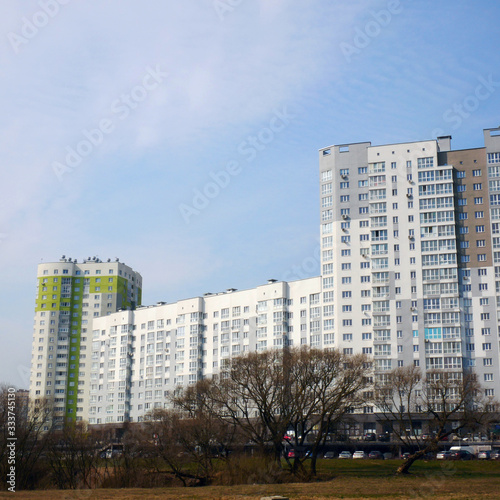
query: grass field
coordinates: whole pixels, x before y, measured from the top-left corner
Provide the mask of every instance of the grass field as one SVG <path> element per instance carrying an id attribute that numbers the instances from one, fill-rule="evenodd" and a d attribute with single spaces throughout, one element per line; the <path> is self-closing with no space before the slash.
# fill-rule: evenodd
<path id="1" fill-rule="evenodd" d="M 293 499 L 316 500 L 340 498 L 347 499 L 385 499 L 430 498 L 446 500 L 485 499 L 500 499 L 500 462 L 477 461 L 469 462 L 417 462 L 412 469 L 412 474 L 408 477 L 394 477 L 394 470 L 399 462 L 392 460 L 386 461 L 354 460 L 325 460 L 320 462 L 320 473 L 330 479 L 320 482 L 298 483 L 275 485 L 257 485 L 215 486 L 195 488 L 126 489 L 116 490 L 109 489 L 74 491 L 62 491 L 58 490 L 27 492 L 17 492 L 14 497 L 38 500 L 48 500 L 125 499 L 200 499 L 223 500 L 236 499 L 240 500 L 257 499 L 263 496 L 280 495 Z M 0 498 L 12 498 L 12 494 L 3 492 Z"/>

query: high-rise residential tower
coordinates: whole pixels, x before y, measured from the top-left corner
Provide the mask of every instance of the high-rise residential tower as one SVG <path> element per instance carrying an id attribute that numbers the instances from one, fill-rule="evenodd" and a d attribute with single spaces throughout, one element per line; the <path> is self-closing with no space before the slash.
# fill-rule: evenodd
<path id="1" fill-rule="evenodd" d="M 95 257 L 86 259 L 81 263 L 63 256 L 59 262 L 38 264 L 37 289 L 31 366 L 30 397 L 35 402 L 46 399 L 53 408 L 56 426 L 67 420 L 80 420 L 88 411 L 88 383 L 90 375 L 89 365 L 92 342 L 92 323 L 94 318 L 111 314 L 121 309 L 132 309 L 141 304 L 142 280 L 140 274 L 118 260 L 104 262 Z"/>
<path id="2" fill-rule="evenodd" d="M 499 355 L 500 277 L 500 129 L 486 129 L 484 133 L 486 147 L 456 151 L 450 151 L 451 137 L 441 137 L 436 140 L 378 146 L 363 143 L 334 146 L 320 150 L 320 206 L 322 250 L 322 297 L 333 297 L 335 304 L 335 346 L 347 352 L 362 352 L 373 356 L 376 376 L 383 377 L 383 373 L 398 366 L 416 365 L 424 369 L 443 369 L 459 372 L 468 367 L 474 367 L 487 395 L 498 395 L 500 386 Z"/>
<path id="3" fill-rule="evenodd" d="M 372 358 L 375 378 L 383 379 L 392 368 L 414 365 L 424 370 L 442 369 L 455 373 L 458 379 L 465 370 L 474 370 L 486 396 L 500 397 L 500 128 L 484 130 L 484 147 L 452 151 L 450 136 L 418 142 L 373 146 L 369 142 L 331 146 L 320 150 L 321 276 L 289 282 L 272 280 L 251 290 L 221 292 L 129 311 L 113 312 L 140 304 L 141 277 L 123 264 L 88 261 L 83 264 L 67 261 L 40 266 L 34 341 L 31 396 L 52 398 L 61 418 L 74 415 L 95 424 L 141 421 L 148 410 L 168 405 L 168 395 L 177 388 L 217 373 L 232 357 L 248 352 L 287 346 L 333 347 L 349 354 L 363 353 Z M 359 423 L 363 432 L 374 432 L 380 423 L 370 414 L 375 412 L 369 381 Z"/>

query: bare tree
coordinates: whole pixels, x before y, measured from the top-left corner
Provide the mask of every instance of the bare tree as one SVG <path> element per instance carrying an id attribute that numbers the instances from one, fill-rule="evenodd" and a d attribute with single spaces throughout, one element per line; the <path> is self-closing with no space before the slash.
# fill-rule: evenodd
<path id="1" fill-rule="evenodd" d="M 19 397 L 19 393 L 4 385 L 0 390 L 0 471 L 3 482 L 7 477 L 7 472 L 10 468 L 9 461 L 11 449 L 15 451 L 16 477 L 16 490 L 33 488 L 40 477 L 44 475 L 43 466 L 40 459 L 46 447 L 51 427 L 52 415 L 50 407 L 45 400 L 39 401 L 35 407 L 27 398 Z M 14 442 L 9 438 L 15 438 Z M 12 422 L 16 425 L 11 426 Z"/>
<path id="2" fill-rule="evenodd" d="M 290 392 L 291 385 L 290 370 L 291 362 L 289 353 L 285 350 L 270 350 L 261 352 L 255 352 L 232 359 L 227 367 L 223 368 L 219 376 L 214 395 L 221 409 L 223 418 L 237 427 L 248 441 L 257 445 L 264 456 L 271 447 L 273 459 L 280 465 L 283 449 L 283 438 L 290 424 L 291 418 L 295 411 L 295 402 Z"/>
<path id="3" fill-rule="evenodd" d="M 214 472 L 213 456 L 211 446 L 215 444 L 211 442 L 210 433 L 202 428 L 203 421 L 197 418 L 190 418 L 178 410 L 155 409 L 147 417 L 145 428 L 146 432 L 146 438 L 149 443 L 147 455 L 165 464 L 173 475 L 182 482 L 184 486 L 195 485 L 204 485 L 209 482 Z M 158 472 L 162 469 L 157 467 Z"/>
<path id="4" fill-rule="evenodd" d="M 92 488 L 96 486 L 98 474 L 99 451 L 96 442 L 96 436 L 88 430 L 86 423 L 82 422 L 74 423 L 68 421 L 62 430 L 53 432 L 50 437 L 50 441 L 46 453 L 48 463 L 52 469 L 55 481 L 60 489 Z"/>
<path id="5" fill-rule="evenodd" d="M 393 435 L 409 448 L 417 447 L 417 451 L 411 454 L 396 471 L 400 474 L 407 474 L 414 461 L 428 453 L 437 449 L 438 442 L 465 428 L 474 429 L 484 425 L 495 405 L 491 399 L 485 398 L 474 373 L 437 370 L 428 371 L 424 378 L 419 368 L 411 366 L 398 368 L 386 374 L 377 377 L 375 383 L 375 395 L 376 403 L 386 422 L 392 426 Z M 422 421 L 427 424 L 428 430 L 425 441 L 422 436 Z"/>
<path id="6" fill-rule="evenodd" d="M 217 389 L 212 380 L 208 379 L 203 379 L 194 384 L 176 392 L 171 399 L 174 407 L 182 411 L 184 418 L 191 422 L 194 428 L 190 435 L 195 444 L 197 456 L 207 456 L 207 461 L 215 452 L 218 456 L 225 457 L 231 446 L 239 440 L 238 430 L 234 423 L 226 421 L 223 417 L 222 408 L 217 397 Z"/>
<path id="7" fill-rule="evenodd" d="M 307 441 L 311 447 L 311 473 L 316 475 L 316 463 L 320 447 L 325 444 L 329 430 L 344 418 L 346 414 L 361 404 L 361 391 L 365 386 L 365 377 L 369 369 L 366 356 L 362 355 L 346 355 L 336 350 L 323 350 L 303 348 L 291 352 L 291 361 L 290 376 L 292 381 L 291 388 L 291 397 L 294 402 L 294 412 L 291 417 L 289 426 L 294 430 L 292 441 L 295 447 L 303 448 Z M 296 456 L 291 470 L 295 471 L 304 457 Z"/>

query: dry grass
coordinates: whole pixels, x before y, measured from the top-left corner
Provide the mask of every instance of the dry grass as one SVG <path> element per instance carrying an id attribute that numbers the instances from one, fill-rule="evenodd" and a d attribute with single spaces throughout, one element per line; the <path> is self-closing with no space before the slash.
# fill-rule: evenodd
<path id="1" fill-rule="evenodd" d="M 321 482 L 278 484 L 261 484 L 197 487 L 199 488 L 107 489 L 71 491 L 52 490 L 15 493 L 15 498 L 37 500 L 87 500 L 102 499 L 113 500 L 152 499 L 207 500 L 259 499 L 263 496 L 280 495 L 296 500 L 322 500 L 339 498 L 348 499 L 391 499 L 430 498 L 438 500 L 463 500 L 470 499 L 491 500 L 500 498 L 500 462 L 440 462 L 436 461 L 415 463 L 412 476 L 406 477 L 395 477 L 394 472 L 397 461 L 345 461 L 331 460 L 322 462 L 320 467 L 322 476 L 334 479 Z M 0 499 L 13 497 L 11 493 L 0 492 Z"/>
<path id="2" fill-rule="evenodd" d="M 287 496 L 291 499 L 312 500 L 322 500 L 338 498 L 349 499 L 378 498 L 384 499 L 429 498 L 446 500 L 485 499 L 499 499 L 500 478 L 471 478 L 437 477 L 421 477 L 351 478 L 338 478 L 328 482 L 318 483 L 302 483 L 275 485 L 259 485 L 207 487 L 199 488 L 183 488 L 135 489 L 79 491 L 57 491 L 17 492 L 15 498 L 38 500 L 83 500 L 104 499 L 108 500 L 157 499 L 166 499 L 193 500 L 197 499 L 226 500 L 235 499 L 242 500 L 259 498 L 263 496 L 278 495 Z M 0 498 L 12 498 L 11 494 L 1 493 Z"/>

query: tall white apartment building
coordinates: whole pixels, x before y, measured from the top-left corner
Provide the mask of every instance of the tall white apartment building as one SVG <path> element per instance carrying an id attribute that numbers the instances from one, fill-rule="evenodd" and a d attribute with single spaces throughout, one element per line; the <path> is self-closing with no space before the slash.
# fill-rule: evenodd
<path id="1" fill-rule="evenodd" d="M 319 276 L 290 283 L 271 280 L 266 284 L 249 290 L 238 291 L 230 289 L 223 293 L 211 294 L 167 304 L 139 308 L 134 311 L 124 311 L 96 319 L 93 323 L 89 394 L 90 398 L 88 420 L 90 424 L 102 424 L 128 421 L 139 422 L 149 410 L 168 406 L 168 396 L 176 387 L 185 386 L 216 373 L 230 358 L 247 352 L 305 344 L 326 347 L 333 345 L 333 330 L 321 324 L 322 312 Z"/>
<path id="2" fill-rule="evenodd" d="M 225 292 L 97 316 L 85 333 L 86 358 L 80 358 L 79 399 L 75 402 L 74 393 L 60 395 L 61 408 L 74 411 L 92 424 L 141 421 L 149 410 L 168 405 L 168 395 L 178 386 L 184 386 L 216 373 L 230 358 L 250 351 L 306 345 L 321 348 L 336 348 L 347 354 L 364 353 L 372 358 L 376 378 L 399 366 L 419 366 L 422 370 L 443 369 L 459 373 L 466 369 L 475 370 L 487 396 L 500 396 L 500 128 L 484 130 L 484 147 L 451 151 L 451 136 L 409 143 L 372 146 L 370 142 L 332 146 L 319 150 L 320 180 L 321 276 L 290 282 L 270 280 L 267 284 L 243 291 L 230 289 Z M 32 384 L 32 391 L 43 390 L 49 379 L 43 355 L 50 344 L 42 334 L 35 333 L 34 356 L 42 360 Z M 372 401 L 366 400 L 364 430 L 375 429 Z M 38 316 L 43 310 L 40 303 L 36 328 L 44 328 L 47 317 Z M 61 354 L 72 345 L 67 337 L 60 338 Z M 140 288 L 140 277 L 129 270 L 129 279 Z M 39 279 L 52 268 L 39 269 Z M 60 380 L 73 381 L 65 376 L 61 366 Z M 88 313 L 96 307 L 88 302 Z"/>
<path id="3" fill-rule="evenodd" d="M 93 321 L 98 317 L 108 315 L 122 309 L 132 309 L 141 304 L 142 280 L 140 274 L 118 260 L 104 262 L 95 257 L 86 259 L 81 264 L 75 259 L 63 257 L 57 262 L 38 264 L 37 289 L 31 363 L 30 398 L 36 403 L 44 399 L 53 407 L 55 424 L 59 427 L 65 420 L 80 420 L 88 418 L 88 389 L 90 377 L 90 357 L 92 338 Z"/>
<path id="4" fill-rule="evenodd" d="M 375 373 L 378 377 L 398 366 L 416 365 L 424 369 L 444 369 L 459 372 L 468 367 L 475 369 L 487 395 L 498 395 L 500 390 L 499 351 L 500 285 L 500 129 L 486 129 L 484 133 L 486 147 L 459 151 L 450 151 L 450 137 L 441 137 L 436 140 L 379 146 L 363 143 L 334 146 L 320 150 L 322 269 L 322 296 L 333 296 L 335 305 L 335 346 L 347 352 L 363 352 L 373 356 Z"/>

